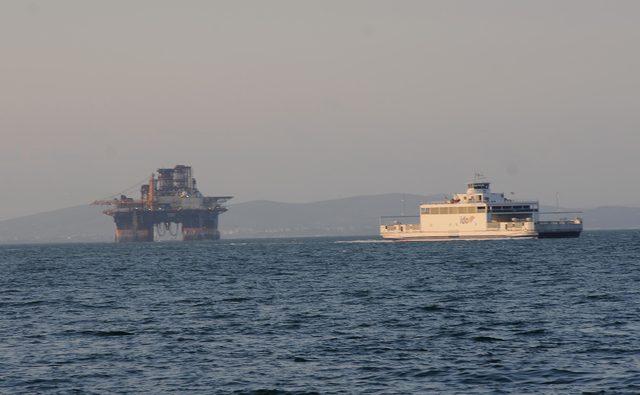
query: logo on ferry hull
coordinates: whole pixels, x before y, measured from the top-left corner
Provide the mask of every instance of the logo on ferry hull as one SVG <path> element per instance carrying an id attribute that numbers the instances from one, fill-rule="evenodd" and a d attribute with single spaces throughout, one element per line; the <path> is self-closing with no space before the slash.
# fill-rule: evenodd
<path id="1" fill-rule="evenodd" d="M 463 224 L 467 224 L 471 223 L 475 220 L 475 216 L 464 216 L 460 218 L 460 223 Z"/>

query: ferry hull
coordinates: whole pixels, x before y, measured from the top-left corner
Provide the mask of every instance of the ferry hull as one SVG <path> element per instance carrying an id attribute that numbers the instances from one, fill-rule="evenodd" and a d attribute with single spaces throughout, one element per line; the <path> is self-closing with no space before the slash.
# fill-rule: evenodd
<path id="1" fill-rule="evenodd" d="M 537 228 L 539 238 L 572 238 L 579 237 L 583 229 L 582 221 L 575 220 L 571 221 L 565 221 L 541 221 L 536 224 L 536 230 Z"/>
<path id="2" fill-rule="evenodd" d="M 424 232 L 420 231 L 415 227 L 405 225 L 399 226 L 381 226 L 381 236 L 385 239 L 397 241 L 431 241 L 454 240 L 476 240 L 499 239 L 545 238 L 575 238 L 580 236 L 583 228 L 582 222 L 578 220 L 570 220 L 568 221 L 542 221 L 534 223 L 527 223 L 521 228 L 507 228 L 500 230 L 493 231 L 489 230 L 476 232 Z"/>
<path id="3" fill-rule="evenodd" d="M 385 239 L 401 242 L 420 242 L 435 241 L 458 240 L 485 240 L 508 239 L 526 239 L 537 238 L 538 234 L 535 232 L 525 232 L 493 233 L 455 234 L 428 234 L 420 232 L 416 232 L 412 234 L 408 232 L 403 234 L 402 233 L 388 234 L 382 233 L 381 236 Z"/>
<path id="4" fill-rule="evenodd" d="M 395 238 L 384 238 L 397 242 L 435 242 L 439 241 L 460 240 L 464 241 L 493 240 L 516 239 L 533 239 L 537 237 L 534 235 L 527 235 L 523 236 L 453 236 L 431 237 L 417 237 Z"/>
<path id="5" fill-rule="evenodd" d="M 537 238 L 578 238 L 582 232 L 578 231 L 568 231 L 566 232 L 544 233 L 540 233 Z"/>

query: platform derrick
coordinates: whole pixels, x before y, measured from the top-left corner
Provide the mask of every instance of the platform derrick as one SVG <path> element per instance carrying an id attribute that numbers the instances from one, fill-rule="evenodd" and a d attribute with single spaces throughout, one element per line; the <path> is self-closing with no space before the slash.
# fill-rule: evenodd
<path id="1" fill-rule="evenodd" d="M 173 168 L 164 168 L 158 169 L 157 174 L 152 174 L 148 183 L 140 186 L 140 199 L 133 199 L 121 194 L 120 199 L 103 200 L 95 201 L 94 204 L 111 206 L 103 212 L 113 217 L 116 226 L 115 235 L 115 242 L 141 242 L 154 240 L 154 227 L 160 235 L 166 232 L 176 235 L 180 226 L 183 240 L 216 240 L 220 238 L 220 233 L 218 229 L 218 216 L 228 210 L 223 204 L 233 196 L 203 196 L 198 189 L 190 166 L 178 165 Z M 176 228 L 176 233 L 171 232 Z M 177 224 L 173 228 L 171 224 Z"/>

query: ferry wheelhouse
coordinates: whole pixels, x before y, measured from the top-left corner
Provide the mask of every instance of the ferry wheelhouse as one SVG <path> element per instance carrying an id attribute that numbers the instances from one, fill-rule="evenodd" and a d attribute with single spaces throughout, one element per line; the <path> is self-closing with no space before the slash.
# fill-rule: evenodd
<path id="1" fill-rule="evenodd" d="M 435 202 L 419 205 L 419 223 L 404 223 L 397 221 L 387 224 L 381 222 L 380 233 L 383 238 L 406 241 L 423 241 L 449 239 L 533 238 L 554 237 L 579 237 L 583 227 L 581 217 L 551 221 L 541 221 L 538 200 L 513 200 L 505 197 L 504 193 L 492 193 L 490 187 L 490 183 L 476 181 L 468 184 L 466 193 L 455 194 L 452 198 L 443 202 Z M 386 219 L 398 217 L 382 217 Z"/>

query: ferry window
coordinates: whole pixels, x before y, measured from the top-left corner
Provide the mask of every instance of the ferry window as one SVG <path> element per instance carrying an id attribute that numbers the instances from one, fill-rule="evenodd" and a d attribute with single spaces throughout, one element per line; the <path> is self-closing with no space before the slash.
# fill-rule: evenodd
<path id="1" fill-rule="evenodd" d="M 485 212 L 485 207 L 477 207 L 477 211 L 480 212 Z"/>

